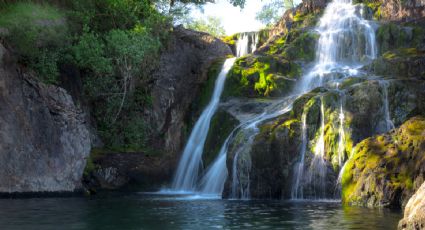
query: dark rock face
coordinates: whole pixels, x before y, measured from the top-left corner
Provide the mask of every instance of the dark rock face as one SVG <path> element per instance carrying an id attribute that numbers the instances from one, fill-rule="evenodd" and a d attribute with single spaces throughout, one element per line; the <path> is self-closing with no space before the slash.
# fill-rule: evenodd
<path id="1" fill-rule="evenodd" d="M 203 33 L 186 30 L 182 28 L 176 28 L 171 39 L 169 46 L 166 52 L 161 55 L 159 68 L 154 74 L 156 80 L 152 89 L 153 107 L 151 111 L 149 111 L 148 118 L 153 126 L 153 146 L 157 148 L 171 156 L 178 157 L 184 145 L 188 135 L 187 128 L 187 121 L 190 114 L 190 106 L 200 94 L 200 85 L 207 80 L 207 73 L 208 69 L 213 62 L 219 58 L 224 58 L 228 55 L 233 54 L 231 50 L 226 44 L 210 35 Z"/>
<path id="2" fill-rule="evenodd" d="M 146 121 L 150 124 L 151 129 L 149 133 L 151 149 L 155 152 L 155 156 L 150 157 L 142 153 L 106 153 L 99 157 L 95 157 L 94 162 L 96 169 L 85 178 L 85 184 L 90 190 L 103 189 L 116 189 L 131 183 L 139 184 L 146 189 L 160 188 L 163 184 L 171 179 L 182 150 L 190 133 L 191 125 L 201 111 L 193 111 L 193 104 L 197 103 L 202 94 L 208 93 L 200 90 L 206 83 L 209 77 L 214 77 L 213 82 L 217 76 L 208 76 L 208 70 L 219 59 L 223 59 L 232 52 L 228 45 L 208 34 L 189 30 L 178 27 L 173 31 L 167 49 L 161 54 L 159 67 L 153 72 L 154 80 L 151 91 L 152 107 L 145 112 Z M 209 137 L 208 143 L 214 143 L 216 137 Z M 212 157 L 217 153 L 211 149 Z M 221 142 L 223 138 L 217 137 Z"/>
<path id="3" fill-rule="evenodd" d="M 383 18 L 387 20 L 398 21 L 411 21 L 425 17 L 425 0 L 407 0 L 403 1 L 397 0 L 386 0 L 382 2 L 382 6 L 381 10 Z"/>
<path id="4" fill-rule="evenodd" d="M 404 215 L 404 217 L 399 223 L 398 229 L 407 230 L 412 230 L 425 229 L 425 198 L 424 200 L 425 194 L 425 182 L 418 190 L 409 200 L 405 208 Z"/>
<path id="5" fill-rule="evenodd" d="M 75 106 L 71 96 L 63 89 L 58 87 L 45 85 L 36 81 L 32 76 L 14 62 L 6 49 L 0 44 L 0 165 L 0 192 L 66 192 L 81 189 L 81 180 L 87 157 L 91 149 L 90 136 L 84 114 Z"/>

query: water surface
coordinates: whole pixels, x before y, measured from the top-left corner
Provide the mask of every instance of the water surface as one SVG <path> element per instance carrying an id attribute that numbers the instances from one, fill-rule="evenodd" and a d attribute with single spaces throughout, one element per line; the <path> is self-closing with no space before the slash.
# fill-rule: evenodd
<path id="1" fill-rule="evenodd" d="M 208 199 L 186 195 L 177 196 L 134 193 L 128 194 L 112 193 L 89 198 L 81 197 L 61 198 L 8 199 L 0 200 L 0 229 L 24 230 L 30 229 L 132 229 L 285 229 L 395 229 L 402 213 L 385 209 L 372 209 L 356 207 L 343 207 L 337 202 L 320 202 L 306 201 L 300 202 L 278 201 L 251 201 Z"/>

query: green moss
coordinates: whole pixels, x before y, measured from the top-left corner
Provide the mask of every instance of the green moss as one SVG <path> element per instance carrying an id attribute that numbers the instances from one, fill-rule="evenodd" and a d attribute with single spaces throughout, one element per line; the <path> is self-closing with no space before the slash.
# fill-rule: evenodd
<path id="1" fill-rule="evenodd" d="M 83 175 L 86 177 L 88 176 L 97 169 L 97 167 L 95 163 L 94 163 L 96 159 L 97 159 L 101 156 L 110 152 L 104 149 L 95 148 L 93 149 L 92 149 L 89 155 L 86 159 L 86 164 Z"/>
<path id="2" fill-rule="evenodd" d="M 379 50 L 382 54 L 392 50 L 403 48 L 418 47 L 422 44 L 424 35 L 425 35 L 425 31 L 422 27 L 415 25 L 403 26 L 393 23 L 385 23 L 380 26 L 377 31 L 377 42 L 379 45 Z"/>
<path id="3" fill-rule="evenodd" d="M 237 45 L 236 44 L 236 43 L 238 39 L 239 35 L 238 34 L 234 34 L 234 35 L 223 37 L 222 40 L 223 42 L 231 46 Z"/>
<path id="4" fill-rule="evenodd" d="M 294 85 L 294 81 L 300 74 L 300 67 L 293 63 L 288 62 L 287 60 L 271 56 L 254 56 L 250 55 L 245 57 L 238 59 L 228 74 L 223 94 L 223 98 L 232 97 L 262 97 L 279 96 L 289 92 L 290 88 Z"/>
<path id="5" fill-rule="evenodd" d="M 383 57 L 387 60 L 393 60 L 397 58 L 417 57 L 420 56 L 425 55 L 425 53 L 420 51 L 416 48 L 401 48 L 395 50 L 389 51 L 383 54 Z"/>
<path id="6" fill-rule="evenodd" d="M 369 138 L 358 144 L 355 148 L 354 154 L 347 163 L 342 179 L 343 195 L 343 202 L 347 204 L 352 203 L 363 204 L 371 202 L 375 205 L 380 205 L 385 196 L 384 193 L 399 191 L 406 197 L 414 191 L 415 187 L 415 176 L 417 176 L 417 170 L 425 164 L 425 160 L 423 156 L 423 147 L 421 147 L 425 142 L 423 135 L 425 131 L 425 118 L 421 117 L 415 117 L 406 122 L 398 129 L 394 132 Z"/>

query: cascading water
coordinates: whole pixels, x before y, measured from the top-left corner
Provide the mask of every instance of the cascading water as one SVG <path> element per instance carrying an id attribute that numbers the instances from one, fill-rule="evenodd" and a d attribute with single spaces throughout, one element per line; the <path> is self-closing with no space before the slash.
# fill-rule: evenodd
<path id="1" fill-rule="evenodd" d="M 255 137 L 259 131 L 258 125 L 267 120 L 281 115 L 287 112 L 292 108 L 292 104 L 295 98 L 296 97 L 287 97 L 280 102 L 277 107 L 273 106 L 269 108 L 262 114 L 250 120 L 242 125 L 237 131 L 236 136 L 240 137 L 239 143 L 236 143 L 236 147 L 234 147 L 234 156 L 232 166 L 232 177 L 231 198 L 236 199 L 250 199 L 250 176 L 251 164 L 250 153 L 251 147 Z"/>
<path id="2" fill-rule="evenodd" d="M 297 163 L 296 164 L 294 172 L 294 179 L 291 192 L 291 198 L 294 199 L 301 199 L 304 197 L 303 192 L 303 183 L 304 169 L 305 155 L 307 148 L 308 141 L 307 134 L 307 124 L 306 126 L 307 111 L 304 109 L 301 119 L 302 123 L 302 143 L 300 153 L 301 157 L 299 162 Z"/>
<path id="3" fill-rule="evenodd" d="M 173 182 L 172 189 L 178 191 L 195 191 L 197 188 L 197 184 L 199 176 L 199 171 L 202 166 L 202 156 L 204 145 L 209 129 L 211 119 L 218 107 L 221 94 L 223 90 L 226 76 L 235 61 L 235 58 L 231 58 L 226 60 L 220 73 L 216 81 L 214 91 L 210 102 L 197 121 L 186 145 Z"/>
<path id="4" fill-rule="evenodd" d="M 395 128 L 395 126 L 392 120 L 391 119 L 389 107 L 388 96 L 388 92 L 389 82 L 385 80 L 380 80 L 379 83 L 382 89 L 382 94 L 383 114 L 384 118 L 383 125 L 380 125 L 383 126 L 385 126 L 378 131 L 382 132 L 386 132 Z"/>
<path id="5" fill-rule="evenodd" d="M 319 138 L 315 146 L 315 156 L 319 157 L 320 158 L 324 158 L 325 152 L 325 144 L 324 140 L 325 126 L 325 117 L 324 106 L 323 97 L 320 98 L 321 103 L 320 108 L 321 121 L 320 134 Z"/>
<path id="6" fill-rule="evenodd" d="M 317 29 L 320 36 L 314 64 L 298 85 L 295 95 L 299 95 L 319 86 L 323 86 L 328 82 L 351 76 L 355 76 L 363 65 L 376 57 L 377 51 L 375 41 L 375 34 L 373 26 L 364 17 L 361 6 L 353 6 L 350 0 L 334 0 L 327 7 Z M 286 98 L 286 109 L 270 110 L 248 122 L 239 126 L 225 142 L 217 158 L 201 180 L 201 193 L 221 194 L 227 175 L 226 160 L 229 149 L 235 135 L 241 132 L 245 134 L 245 141 L 236 149 L 232 166 L 232 184 L 233 198 L 249 198 L 249 177 L 250 161 L 249 154 L 253 139 L 258 132 L 257 125 L 265 120 L 279 116 L 288 111 L 295 98 Z M 312 190 L 307 194 L 307 198 L 325 198 L 324 178 L 326 174 L 325 149 L 324 135 L 325 129 L 325 119 L 324 102 L 321 97 L 321 125 L 319 137 L 315 142 L 314 155 L 307 173 L 304 172 L 306 163 L 305 159 L 308 151 L 308 142 L 306 117 L 303 113 L 303 144 L 300 162 L 296 164 L 292 193 L 292 197 L 296 199 L 302 199 L 306 198 L 304 189 L 308 187 Z M 218 104 L 218 97 L 213 97 L 209 107 L 205 111 L 195 126 L 185 150 L 173 184 L 173 189 L 194 191 L 199 188 L 198 181 L 203 147 L 211 118 Z M 242 33 L 237 43 L 237 56 L 242 56 L 254 52 L 258 44 L 258 33 Z M 340 126 L 343 133 L 344 116 L 340 116 Z M 214 91 L 219 91 L 219 83 Z M 340 133 L 341 141 L 345 134 Z M 339 114 L 343 115 L 342 106 Z"/>
<path id="7" fill-rule="evenodd" d="M 325 161 L 325 112 L 324 106 L 323 97 L 320 97 L 321 104 L 320 105 L 320 114 L 321 118 L 320 135 L 315 144 L 314 151 L 314 155 L 308 173 L 308 178 L 307 185 L 311 186 L 309 197 L 316 199 L 326 199 L 326 181 L 327 165 Z"/>
<path id="8" fill-rule="evenodd" d="M 226 155 L 227 147 L 230 137 L 225 142 L 219 153 L 218 157 L 208 169 L 199 182 L 200 172 L 202 165 L 202 158 L 203 150 L 207 135 L 209 130 L 210 122 L 219 105 L 219 100 L 224 87 L 226 76 L 228 72 L 235 62 L 236 58 L 232 58 L 226 60 L 216 82 L 213 95 L 209 104 L 196 123 L 183 152 L 183 154 L 178 166 L 177 171 L 172 186 L 172 191 L 187 192 L 200 192 L 204 194 L 221 194 L 223 189 L 224 183 L 227 177 L 226 160 Z M 255 51 L 259 41 L 259 36 L 257 32 L 247 32 L 241 34 L 237 42 L 237 56 L 240 57 L 246 55 Z"/>
<path id="9" fill-rule="evenodd" d="M 320 20 L 317 31 L 320 36 L 318 42 L 316 54 L 316 61 L 313 67 L 304 77 L 299 89 L 300 93 L 306 92 L 327 82 L 332 80 L 357 74 L 359 68 L 369 61 L 375 59 L 377 55 L 377 48 L 375 40 L 375 31 L 372 25 L 369 21 L 364 19 L 363 10 L 362 6 L 358 5 L 353 5 L 351 0 L 333 0 L 326 8 L 323 16 Z"/>
<path id="10" fill-rule="evenodd" d="M 239 36 L 239 38 L 236 44 L 236 52 L 238 57 L 241 57 L 254 52 L 257 48 L 257 46 L 259 42 L 259 33 L 257 32 L 244 32 L 246 33 L 241 33 Z"/>
<path id="11" fill-rule="evenodd" d="M 317 31 L 320 36 L 317 47 L 316 56 L 316 60 L 311 69 L 303 78 L 297 89 L 298 93 L 305 93 L 316 87 L 324 86 L 328 82 L 341 80 L 348 77 L 357 75 L 360 68 L 377 57 L 377 48 L 375 40 L 375 31 L 371 23 L 364 18 L 364 14 L 362 6 L 358 5 L 353 5 L 351 0 L 333 0 L 326 8 L 323 16 L 320 20 Z M 325 144 L 324 139 L 325 125 L 324 120 L 325 118 L 323 98 L 321 98 L 321 124 L 319 136 L 314 147 L 314 155 L 308 172 L 304 173 L 305 156 L 306 148 L 302 148 L 300 154 L 302 158 L 295 166 L 294 171 L 294 180 L 291 195 L 293 199 L 318 198 L 326 198 L 326 184 L 325 180 L 327 169 L 325 158 Z M 339 131 L 338 154 L 338 163 L 340 167 L 344 164 L 345 156 L 345 150 L 344 115 L 341 98 L 339 117 L 340 126 Z M 303 137 L 305 134 L 305 124 L 303 120 Z M 308 140 L 303 140 L 303 145 L 307 146 Z M 306 194 L 305 189 L 309 189 L 309 194 Z M 304 182 L 305 174 L 307 178 Z"/>
<path id="12" fill-rule="evenodd" d="M 338 165 L 340 168 L 344 164 L 345 158 L 345 136 L 344 123 L 345 117 L 343 108 L 344 100 L 345 95 L 344 92 L 340 91 L 340 108 L 338 117 L 339 119 L 339 126 L 338 133 L 339 137 L 338 146 Z"/>

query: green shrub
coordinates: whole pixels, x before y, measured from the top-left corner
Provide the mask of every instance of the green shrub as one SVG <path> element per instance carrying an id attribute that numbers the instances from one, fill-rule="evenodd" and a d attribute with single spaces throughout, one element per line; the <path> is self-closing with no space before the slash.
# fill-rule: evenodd
<path id="1" fill-rule="evenodd" d="M 5 36 L 6 40 L 13 46 L 19 57 L 20 62 L 27 65 L 35 70 L 38 74 L 40 79 L 47 83 L 56 83 L 58 74 L 57 66 L 63 51 L 69 42 L 70 38 L 68 33 L 68 29 L 64 15 L 58 9 L 46 4 L 37 4 L 29 2 L 20 2 L 6 6 L 0 13 L 0 27 L 6 28 L 9 32 Z"/>

